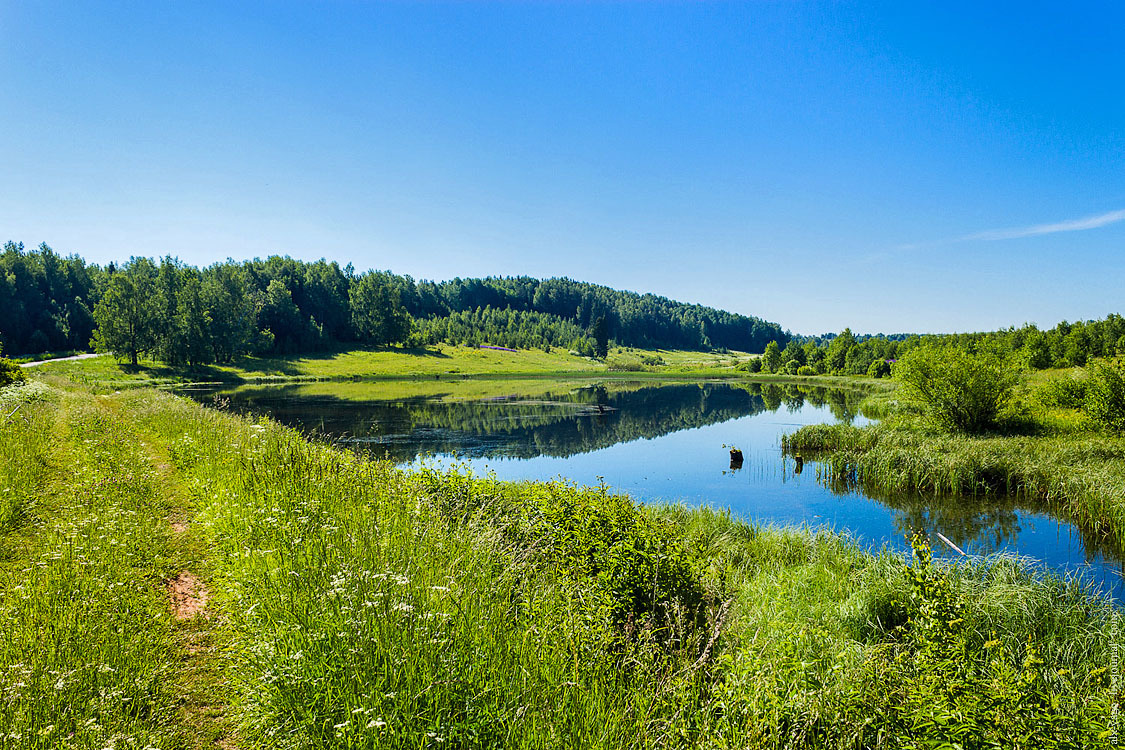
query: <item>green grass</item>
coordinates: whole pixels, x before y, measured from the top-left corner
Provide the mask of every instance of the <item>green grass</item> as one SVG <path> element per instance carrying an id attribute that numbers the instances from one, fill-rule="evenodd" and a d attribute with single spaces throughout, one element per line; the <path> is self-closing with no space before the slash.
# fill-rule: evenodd
<path id="1" fill-rule="evenodd" d="M 825 376 L 809 377 L 751 374 L 736 369 L 737 365 L 757 355 L 735 352 L 728 353 L 614 348 L 604 362 L 576 356 L 557 349 L 549 353 L 538 349 L 509 352 L 448 345 L 437 345 L 416 349 L 387 348 L 374 350 L 357 350 L 279 358 L 243 357 L 234 364 L 196 367 L 174 367 L 144 359 L 135 367 L 107 356 L 77 361 L 48 362 L 35 368 L 35 375 L 57 384 L 76 382 L 103 391 L 127 388 L 205 382 L 259 383 L 278 382 L 450 378 L 587 377 L 679 379 L 724 378 L 803 383 L 848 387 L 870 387 L 881 382 L 862 378 Z M 658 365 L 643 364 L 654 359 L 661 361 Z"/>
<path id="2" fill-rule="evenodd" d="M 1078 410 L 1044 405 L 1040 394 L 1054 388 L 1053 382 L 1073 377 L 1069 370 L 1035 374 L 1025 379 L 1007 419 L 1006 431 L 974 435 L 946 432 L 926 423 L 908 405 L 897 402 L 894 391 L 867 397 L 860 409 L 865 415 L 883 419 L 880 424 L 859 428 L 848 425 L 817 425 L 802 428 L 782 440 L 784 451 L 823 461 L 819 469 L 826 482 L 857 483 L 870 492 L 929 492 L 969 496 L 981 494 L 1011 493 L 1039 502 L 1052 512 L 1077 523 L 1083 530 L 1122 551 L 1125 540 L 1125 438 L 1098 432 Z"/>
<path id="3" fill-rule="evenodd" d="M 100 396 L 38 387 L 41 398 L 0 426 L 0 445 L 14 445 L 0 474 L 6 492 L 33 478 L 40 490 L 19 492 L 20 521 L 5 526 L 0 601 L 6 631 L 0 657 L 0 722 L 12 747 L 192 747 L 223 737 L 224 748 L 410 747 L 926 748 L 953 738 L 965 747 L 1095 747 L 1108 745 L 1110 640 L 1116 611 L 1076 583 L 1032 577 L 1013 563 L 949 566 L 929 561 L 924 545 L 913 565 L 891 553 L 872 554 L 836 533 L 750 527 L 717 510 L 642 506 L 605 490 L 557 483 L 507 483 L 453 472 L 407 471 L 305 439 L 276 423 L 234 416 L 147 388 Z M 211 589 L 210 620 L 178 624 L 170 616 L 163 582 L 185 568 L 197 572 Z M 184 536 L 170 530 L 176 518 L 190 525 Z"/>

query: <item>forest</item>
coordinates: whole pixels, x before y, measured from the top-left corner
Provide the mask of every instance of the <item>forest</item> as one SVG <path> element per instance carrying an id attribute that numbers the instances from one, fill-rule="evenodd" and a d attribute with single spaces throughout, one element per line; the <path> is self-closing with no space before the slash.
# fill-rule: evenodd
<path id="1" fill-rule="evenodd" d="M 306 262 L 278 256 L 241 262 L 227 261 L 199 269 L 169 257 L 156 261 L 142 256 L 100 267 L 74 255 L 63 257 L 46 245 L 27 251 L 21 243 L 7 242 L 0 257 L 0 344 L 9 355 L 94 348 L 136 361 L 143 355 L 171 364 L 225 363 L 245 354 L 290 354 L 319 351 L 345 345 L 489 344 L 517 348 L 565 348 L 589 356 L 604 356 L 611 340 L 622 346 L 687 349 L 730 349 L 762 353 L 770 340 L 786 344 L 790 336 L 778 325 L 758 318 L 563 278 L 495 277 L 432 282 L 384 271 L 357 273 L 353 267 L 323 260 Z"/>

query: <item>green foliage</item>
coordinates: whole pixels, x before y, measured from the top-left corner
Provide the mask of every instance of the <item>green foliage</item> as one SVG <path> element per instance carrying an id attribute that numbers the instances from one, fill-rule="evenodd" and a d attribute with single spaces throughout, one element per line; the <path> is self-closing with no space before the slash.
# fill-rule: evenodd
<path id="1" fill-rule="evenodd" d="M 797 370 L 797 374 L 803 376 L 814 376 L 818 374 L 817 370 L 813 367 L 808 365 L 801 365 Z"/>
<path id="2" fill-rule="evenodd" d="M 381 345 L 404 342 L 409 337 L 413 321 L 400 301 L 390 274 L 371 272 L 360 277 L 352 283 L 350 290 L 350 303 L 355 330 L 362 340 Z"/>
<path id="3" fill-rule="evenodd" d="M 147 258 L 132 258 L 129 263 L 110 275 L 104 294 L 94 309 L 94 316 L 97 326 L 90 344 L 99 352 L 110 352 L 117 356 L 128 356 L 132 365 L 137 365 L 139 354 L 152 350 L 159 340 L 160 311 L 157 298 L 157 269 Z"/>
<path id="4" fill-rule="evenodd" d="M 25 382 L 27 378 L 23 368 L 16 363 L 4 357 L 0 357 L 0 387 L 2 387 L 16 383 Z M 0 353 L 2 353 L 2 346 L 0 346 Z"/>
<path id="5" fill-rule="evenodd" d="M 897 362 L 893 375 L 902 385 L 902 398 L 917 405 L 934 424 L 944 429 L 976 433 L 997 427 L 1004 409 L 1008 405 L 1018 378 L 1017 371 L 1001 355 L 987 351 L 972 352 L 958 348 L 939 349 L 930 347 L 918 347 Z"/>
<path id="6" fill-rule="evenodd" d="M 934 563 L 927 539 L 916 533 L 912 541 L 915 559 L 907 571 L 910 587 L 905 597 L 894 605 L 905 610 L 906 622 L 895 629 L 900 643 L 889 661 L 870 663 L 870 680 L 887 697 L 885 714 L 879 718 L 888 732 L 903 739 L 902 748 L 929 748 L 938 746 L 974 748 L 1014 747 L 1063 748 L 1095 746 L 1105 727 L 1105 717 L 1067 699 L 1068 691 L 1058 686 L 1089 679 L 1087 675 L 1069 675 L 1069 670 L 1048 669 L 1033 640 L 1020 643 L 992 632 L 990 638 L 973 628 L 967 598 L 957 591 L 957 577 L 947 568 Z"/>
<path id="7" fill-rule="evenodd" d="M 1085 405 L 1089 382 L 1087 377 L 1076 377 L 1069 375 L 1054 377 L 1033 389 L 1033 398 L 1044 406 L 1068 409 L 1081 409 Z"/>
<path id="8" fill-rule="evenodd" d="M 600 359 L 605 359 L 608 353 L 609 325 L 604 315 L 599 315 L 591 327 L 591 333 L 594 343 L 595 356 Z"/>
<path id="9" fill-rule="evenodd" d="M 1104 429 L 1116 433 L 1125 433 L 1125 364 L 1119 361 L 1100 361 L 1093 364 L 1087 384 L 1084 404 L 1083 408 L 1090 418 Z"/>
<path id="10" fill-rule="evenodd" d="M 884 359 L 874 359 L 871 363 L 867 370 L 866 374 L 868 377 L 879 378 L 890 377 L 891 373 L 891 365 Z"/>
<path id="11" fill-rule="evenodd" d="M 763 370 L 769 373 L 776 373 L 781 365 L 781 351 L 777 341 L 770 341 L 767 345 L 761 360 Z"/>
<path id="12" fill-rule="evenodd" d="M 825 359 L 827 371 L 836 373 L 845 371 L 847 363 L 847 356 L 856 342 L 850 328 L 846 328 L 838 335 L 832 339 L 827 348 Z"/>

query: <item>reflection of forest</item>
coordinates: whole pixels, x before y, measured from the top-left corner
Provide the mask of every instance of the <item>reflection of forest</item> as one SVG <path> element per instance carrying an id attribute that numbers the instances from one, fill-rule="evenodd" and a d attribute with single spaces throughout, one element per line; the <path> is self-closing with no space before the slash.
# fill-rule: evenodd
<path id="1" fill-rule="evenodd" d="M 1020 495 L 983 494 L 974 496 L 908 493 L 888 493 L 873 487 L 858 487 L 850 482 L 833 484 L 830 488 L 840 494 L 852 493 L 859 489 L 867 496 L 877 500 L 894 511 L 894 523 L 905 539 L 915 531 L 924 531 L 932 540 L 939 552 L 948 552 L 936 537 L 938 531 L 970 554 L 988 555 L 1014 545 L 1021 531 L 1020 514 L 1047 514 L 1048 510 L 1041 500 Z M 1071 525 L 1081 536 L 1082 544 L 1088 555 L 1097 553 L 1107 560 L 1122 561 L 1122 554 L 1105 539 L 1085 531 L 1056 508 L 1051 508 L 1049 514 Z"/>
<path id="2" fill-rule="evenodd" d="M 531 396 L 516 396 L 469 400 L 444 400 L 430 396 L 419 398 L 402 397 L 386 400 L 339 399 L 326 395 L 302 398 L 299 386 L 241 389 L 228 393 L 233 409 L 265 414 L 306 431 L 344 437 L 378 455 L 405 462 L 426 454 L 455 454 L 467 457 L 565 457 L 643 438 L 649 438 L 782 408 L 797 410 L 806 403 L 829 407 L 837 419 L 852 420 L 862 393 L 792 385 L 746 383 L 640 384 L 613 383 L 576 387 L 564 384 Z"/>

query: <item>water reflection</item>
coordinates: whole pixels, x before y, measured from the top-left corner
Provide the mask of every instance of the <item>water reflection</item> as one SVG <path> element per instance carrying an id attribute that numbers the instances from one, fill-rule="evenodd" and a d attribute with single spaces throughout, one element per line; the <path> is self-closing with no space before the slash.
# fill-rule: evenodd
<path id="1" fill-rule="evenodd" d="M 541 456 L 566 457 L 640 439 L 653 439 L 669 434 L 781 409 L 783 404 L 791 414 L 808 404 L 828 408 L 836 420 L 853 421 L 862 393 L 792 385 L 746 383 L 733 386 L 723 383 L 664 384 L 617 382 L 580 385 L 566 383 L 546 384 L 518 383 L 512 392 L 471 399 L 459 398 L 455 387 L 421 396 L 378 397 L 379 392 L 342 398 L 324 390 L 324 384 L 241 388 L 221 393 L 237 409 L 267 414 L 281 422 L 366 448 L 376 455 L 405 463 L 427 454 L 451 454 L 471 458 L 487 457 L 530 458 Z"/>
<path id="2" fill-rule="evenodd" d="M 264 414 L 305 431 L 327 435 L 360 450 L 403 463 L 425 460 L 446 464 L 462 461 L 477 473 L 493 472 L 501 479 L 549 479 L 563 477 L 585 485 L 602 481 L 639 499 L 718 505 L 754 522 L 833 527 L 874 545 L 906 550 L 906 538 L 917 528 L 943 535 L 970 554 L 1012 553 L 1030 557 L 1060 571 L 1082 571 L 1116 594 L 1121 591 L 1121 557 L 1116 550 L 1083 533 L 1066 519 L 1047 514 L 1042 503 L 1012 496 L 947 497 L 915 494 L 890 494 L 851 485 L 824 485 L 813 461 L 801 472 L 779 450 L 779 436 L 806 424 L 840 421 L 863 423 L 856 410 L 864 394 L 851 390 L 772 383 L 704 383 L 499 381 L 482 380 L 407 383 L 322 383 L 274 387 L 246 387 L 223 392 L 234 410 Z M 731 447 L 741 451 L 742 462 L 732 461 Z M 210 394 L 196 392 L 197 399 L 210 401 Z"/>

